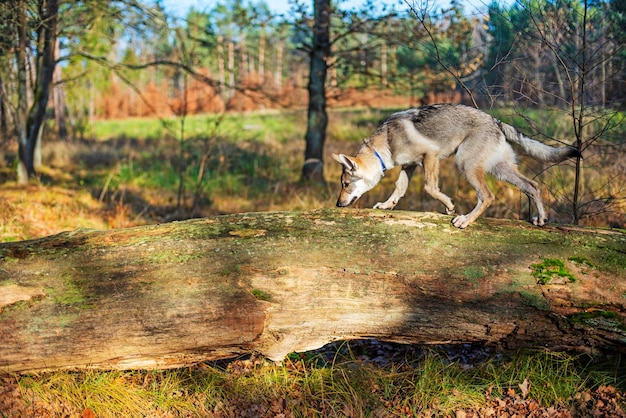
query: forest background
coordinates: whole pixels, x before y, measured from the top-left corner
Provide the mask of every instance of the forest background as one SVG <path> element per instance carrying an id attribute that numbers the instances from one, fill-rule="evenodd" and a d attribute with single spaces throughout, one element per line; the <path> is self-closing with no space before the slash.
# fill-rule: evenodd
<path id="1" fill-rule="evenodd" d="M 456 1 L 444 5 L 430 2 L 365 3 L 292 2 L 288 14 L 274 14 L 267 3 L 226 1 L 191 9 L 181 19 L 166 11 L 161 2 L 15 0 L 0 6 L 0 142 L 5 240 L 33 237 L 17 225 L 34 223 L 20 217 L 51 206 L 39 199 L 39 210 L 22 209 L 18 203 L 36 192 L 72 206 L 83 199 L 92 201 L 79 211 L 92 212 L 108 227 L 242 211 L 332 206 L 337 178 L 340 169 L 328 157 L 331 151 L 352 152 L 386 115 L 397 109 L 439 102 L 458 102 L 480 107 L 543 142 L 572 145 L 582 152 L 584 159 L 552 167 L 521 159 L 521 169 L 543 184 L 553 221 L 624 227 L 624 112 L 626 66 L 624 1 L 529 1 L 486 5 L 480 10 Z M 514 188 L 491 181 L 499 200 L 487 215 L 526 219 L 531 216 L 528 201 Z M 462 205 L 474 199 L 473 191 L 456 174 L 451 161 L 444 163 L 442 187 Z M 421 180 L 416 179 L 411 195 L 400 208 L 441 210 L 421 194 Z M 322 102 L 315 103 L 311 91 L 314 62 L 323 62 Z M 370 205 L 393 188 L 389 180 L 359 204 Z M 56 185 L 70 192 L 67 199 L 49 197 Z M 326 40 L 320 37 L 320 16 L 326 16 Z M 306 163 L 313 161 L 319 164 L 313 177 Z M 317 114 L 329 118 L 331 123 L 312 118 Z M 47 224 L 65 223 L 57 218 Z M 75 227 L 67 222 L 59 228 Z"/>

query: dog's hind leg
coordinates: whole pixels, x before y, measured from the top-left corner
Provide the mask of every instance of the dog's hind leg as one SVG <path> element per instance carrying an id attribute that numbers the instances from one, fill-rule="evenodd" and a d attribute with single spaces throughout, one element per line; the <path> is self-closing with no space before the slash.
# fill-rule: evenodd
<path id="1" fill-rule="evenodd" d="M 380 202 L 374 205 L 374 209 L 393 209 L 401 198 L 405 195 L 408 186 L 416 167 L 414 164 L 409 166 L 403 166 L 398 178 L 396 181 L 394 190 L 390 197 L 384 202 Z"/>
<path id="2" fill-rule="evenodd" d="M 494 194 L 489 188 L 486 182 L 484 168 L 477 166 L 470 168 L 465 167 L 462 171 L 469 183 L 475 188 L 477 195 L 477 203 L 473 210 L 467 214 L 457 216 L 452 220 L 453 225 L 461 229 L 465 228 L 475 221 L 487 208 L 494 201 Z"/>
<path id="3" fill-rule="evenodd" d="M 424 173 L 424 190 L 431 196 L 442 203 L 443 203 L 446 209 L 446 213 L 450 215 L 454 213 L 454 205 L 450 197 L 441 192 L 439 188 L 439 158 L 438 154 L 426 154 L 423 159 Z"/>
<path id="4" fill-rule="evenodd" d="M 543 204 L 540 190 L 537 183 L 521 174 L 516 165 L 506 162 L 500 162 L 491 170 L 492 174 L 497 178 L 508 182 L 516 186 L 529 197 L 533 200 L 538 212 L 538 216 L 533 219 L 533 223 L 542 227 L 547 219 Z"/>

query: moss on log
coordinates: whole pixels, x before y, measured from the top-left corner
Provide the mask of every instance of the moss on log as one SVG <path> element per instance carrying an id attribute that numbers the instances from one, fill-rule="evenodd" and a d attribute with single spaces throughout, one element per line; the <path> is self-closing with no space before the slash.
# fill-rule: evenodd
<path id="1" fill-rule="evenodd" d="M 626 236 L 623 232 L 554 226 L 538 228 L 522 222 L 484 218 L 464 231 L 451 227 L 449 216 L 427 213 L 334 209 L 298 212 L 250 213 L 108 231 L 78 230 L 31 241 L 0 244 L 0 369 L 11 372 L 69 368 L 134 369 L 170 368 L 257 351 L 276 361 L 291 352 L 313 349 L 338 339 L 372 338 L 409 343 L 485 342 L 506 349 L 537 347 L 595 350 L 607 348 L 622 349 L 626 340 Z"/>

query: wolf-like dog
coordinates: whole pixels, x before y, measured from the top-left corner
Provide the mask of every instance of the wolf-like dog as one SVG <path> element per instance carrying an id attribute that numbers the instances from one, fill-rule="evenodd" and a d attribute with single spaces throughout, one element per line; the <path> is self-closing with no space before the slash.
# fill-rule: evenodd
<path id="1" fill-rule="evenodd" d="M 355 157 L 333 154 L 333 158 L 343 166 L 341 181 L 342 188 L 337 203 L 338 207 L 350 206 L 366 192 L 372 189 L 382 178 L 387 170 L 395 166 L 402 167 L 393 192 L 386 201 L 377 203 L 374 208 L 393 209 L 406 191 L 411 178 L 418 164 L 424 166 L 424 189 L 431 196 L 443 203 L 448 214 L 454 214 L 455 208 L 452 199 L 439 190 L 439 160 L 456 153 L 456 166 L 459 171 L 475 189 L 477 194 L 477 204 L 470 213 L 454 217 L 451 224 L 463 230 L 477 219 L 494 200 L 494 195 L 487 185 L 485 177 L 487 173 L 516 186 L 534 201 L 539 215 L 532 222 L 541 227 L 547 219 L 538 184 L 524 176 L 518 171 L 515 153 L 509 142 L 518 144 L 525 153 L 540 161 L 557 163 L 573 157 L 580 157 L 578 150 L 570 146 L 552 147 L 525 136 L 512 127 L 475 108 L 457 104 L 437 104 L 411 109 L 393 114 L 379 126 L 375 132 L 363 142 Z"/>

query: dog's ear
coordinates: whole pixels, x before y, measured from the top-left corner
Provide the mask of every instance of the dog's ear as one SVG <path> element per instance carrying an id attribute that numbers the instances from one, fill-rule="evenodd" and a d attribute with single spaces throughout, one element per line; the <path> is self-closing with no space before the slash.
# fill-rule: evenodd
<path id="1" fill-rule="evenodd" d="M 357 167 L 356 161 L 355 161 L 351 158 L 343 154 L 339 154 L 339 155 L 333 153 L 332 156 L 335 160 L 345 167 L 346 169 L 350 171 L 354 171 Z"/>

